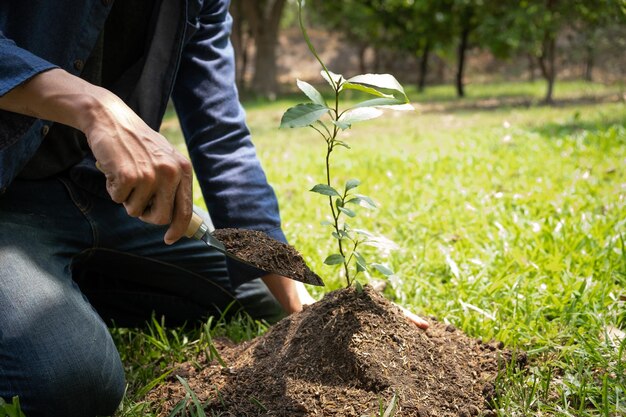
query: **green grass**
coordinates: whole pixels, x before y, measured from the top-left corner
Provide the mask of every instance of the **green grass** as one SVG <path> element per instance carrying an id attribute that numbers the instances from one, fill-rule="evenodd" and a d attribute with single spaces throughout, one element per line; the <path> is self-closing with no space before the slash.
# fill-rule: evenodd
<path id="1" fill-rule="evenodd" d="M 506 99 L 519 96 L 534 104 L 543 97 L 543 83 L 524 83 L 468 86 L 468 99 L 455 100 L 451 87 L 433 87 L 424 95 L 408 94 L 418 105 L 419 112 L 397 113 L 355 126 L 345 137 L 352 150 L 338 149 L 333 170 L 339 182 L 354 177 L 363 181 L 360 190 L 381 204 L 378 211 L 361 210 L 352 226 L 374 230 L 397 242 L 402 249 L 379 258 L 397 272 L 387 290 L 389 297 L 424 315 L 433 315 L 460 328 L 472 336 L 503 341 L 511 349 L 528 351 L 530 363 L 528 371 L 507 370 L 498 387 L 500 394 L 497 407 L 501 416 L 620 416 L 626 414 L 626 341 L 614 336 L 616 330 L 626 331 L 626 106 L 622 103 L 589 104 L 582 96 L 600 96 L 620 90 L 596 84 L 557 83 L 555 107 L 521 105 Z M 330 229 L 319 224 L 327 215 L 327 203 L 321 196 L 306 191 L 323 179 L 324 144 L 313 130 L 277 130 L 282 111 L 296 102 L 291 96 L 273 103 L 255 102 L 245 106 L 259 155 L 279 197 L 286 236 L 333 290 L 343 285 L 339 269 L 322 264 L 331 244 Z M 149 415 L 155 407 L 140 402 L 147 387 L 165 373 L 170 362 L 187 358 L 209 345 L 208 331 L 182 332 L 175 329 L 159 331 L 158 321 L 147 334 L 117 328 L 114 333 L 129 373 L 129 389 L 122 416 Z M 236 332 L 239 339 L 262 333 L 263 326 L 244 320 L 228 325 L 222 322 L 216 332 Z M 172 122 L 163 129 L 166 136 L 180 141 L 180 133 Z M 497 106 L 483 106 L 495 96 Z M 378 254 L 368 251 L 367 256 L 373 261 Z M 323 295 L 318 288 L 311 290 L 316 297 Z"/>

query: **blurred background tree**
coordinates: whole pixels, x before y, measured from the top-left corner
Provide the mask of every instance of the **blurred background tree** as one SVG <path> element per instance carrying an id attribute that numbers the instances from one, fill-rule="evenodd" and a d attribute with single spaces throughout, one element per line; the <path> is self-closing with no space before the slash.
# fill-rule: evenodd
<path id="1" fill-rule="evenodd" d="M 321 42 L 330 37 L 340 36 L 341 43 L 350 47 L 349 56 L 342 52 L 342 65 L 354 61 L 353 73 L 380 72 L 394 72 L 402 81 L 415 83 L 422 92 L 430 80 L 436 83 L 453 82 L 458 96 L 465 96 L 466 77 L 485 79 L 512 79 L 526 77 L 532 81 L 538 73 L 546 83 L 545 102 L 552 103 L 557 76 L 593 80 L 594 76 L 601 80 L 623 82 L 626 59 L 623 52 L 626 44 L 626 0 L 517 0 L 504 2 L 497 0 L 343 0 L 339 2 L 308 0 L 306 14 L 308 24 L 318 31 Z M 242 91 L 270 98 L 279 93 L 281 73 L 292 71 L 294 66 L 303 65 L 299 72 L 305 71 L 309 61 L 280 63 L 286 48 L 300 41 L 295 20 L 295 0 L 232 0 L 231 11 L 234 19 L 233 40 L 238 64 L 237 81 Z M 468 58 L 479 60 L 485 68 L 477 69 L 468 65 Z"/>

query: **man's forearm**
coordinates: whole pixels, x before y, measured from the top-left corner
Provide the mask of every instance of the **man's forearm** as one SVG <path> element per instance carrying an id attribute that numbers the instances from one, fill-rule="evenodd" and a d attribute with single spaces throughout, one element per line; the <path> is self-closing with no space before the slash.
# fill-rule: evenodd
<path id="1" fill-rule="evenodd" d="M 93 85 L 61 69 L 52 69 L 37 75 L 0 97 L 0 109 L 68 125 L 84 132 L 92 124 L 98 113 L 98 107 L 106 100 L 113 100 L 113 94 L 102 88 Z"/>
<path id="2" fill-rule="evenodd" d="M 107 190 L 113 200 L 124 205 L 129 215 L 153 224 L 171 224 L 165 236 L 166 243 L 173 243 L 183 235 L 191 218 L 192 204 L 191 192 L 192 176 L 191 163 L 177 151 L 165 138 L 145 124 L 122 100 L 107 90 L 89 83 L 60 69 L 52 69 L 37 75 L 0 97 L 0 109 L 61 123 L 76 128 L 85 134 L 88 144 L 107 178 Z"/>

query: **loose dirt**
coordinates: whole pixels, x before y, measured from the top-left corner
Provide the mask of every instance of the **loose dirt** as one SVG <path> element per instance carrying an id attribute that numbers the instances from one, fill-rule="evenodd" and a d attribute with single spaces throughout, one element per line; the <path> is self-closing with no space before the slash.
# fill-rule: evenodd
<path id="1" fill-rule="evenodd" d="M 468 337 L 453 327 L 432 320 L 429 329 L 425 331 L 408 322 L 399 309 L 367 285 L 361 293 L 353 288 L 332 292 L 300 313 L 291 315 L 272 327 L 265 335 L 239 345 L 222 340 L 218 341 L 217 346 L 226 368 L 202 355 L 195 360 L 178 365 L 165 383 L 149 394 L 148 399 L 162 405 L 161 416 L 167 416 L 171 409 L 185 397 L 185 390 L 175 376 L 183 376 L 213 416 L 378 416 L 381 402 L 385 407 L 397 398 L 394 416 L 429 417 L 495 416 L 489 405 L 495 393 L 494 385 L 499 371 L 512 361 L 512 354 L 497 343 L 485 343 Z M 525 354 L 515 356 L 519 365 L 525 363 Z"/>
<path id="2" fill-rule="evenodd" d="M 263 232 L 245 229 L 226 228 L 213 230 L 212 234 L 223 243 L 227 251 L 264 271 L 276 273 L 304 283 L 321 286 L 325 285 L 322 279 L 310 269 L 298 251 L 289 245 L 274 239 Z"/>

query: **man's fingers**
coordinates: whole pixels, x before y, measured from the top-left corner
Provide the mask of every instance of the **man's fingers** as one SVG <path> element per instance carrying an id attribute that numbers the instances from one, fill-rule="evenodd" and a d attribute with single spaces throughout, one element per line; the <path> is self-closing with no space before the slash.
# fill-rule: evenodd
<path id="1" fill-rule="evenodd" d="M 191 219 L 193 209 L 191 165 L 187 162 L 183 167 L 183 174 L 175 194 L 173 207 L 173 211 L 170 226 L 165 235 L 164 240 L 166 244 L 172 244 L 181 238 L 185 233 Z"/>
<path id="2" fill-rule="evenodd" d="M 413 313 L 409 310 L 401 306 L 396 304 L 402 311 L 407 319 L 418 327 L 422 329 L 428 329 L 429 325 L 429 323 L 425 320 L 417 315 Z"/>
<path id="3" fill-rule="evenodd" d="M 105 173 L 106 179 L 106 188 L 113 201 L 117 203 L 124 203 L 128 198 L 133 190 L 133 186 L 130 181 L 124 180 L 120 176 L 109 173 Z"/>
<path id="4" fill-rule="evenodd" d="M 129 216 L 136 217 L 144 216 L 151 211 L 152 207 L 154 204 L 153 186 L 144 185 L 133 189 L 133 190 L 123 204 Z M 165 222 L 160 224 L 166 224 Z"/>

